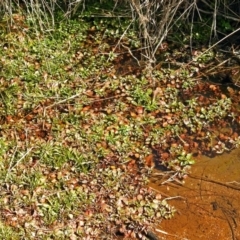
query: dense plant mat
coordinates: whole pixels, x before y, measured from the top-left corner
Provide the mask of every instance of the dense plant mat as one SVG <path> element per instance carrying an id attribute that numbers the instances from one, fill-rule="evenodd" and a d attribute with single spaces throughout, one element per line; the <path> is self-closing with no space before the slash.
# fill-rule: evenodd
<path id="1" fill-rule="evenodd" d="M 239 144 L 238 130 L 239 126 L 238 91 L 230 87 L 224 94 L 219 86 L 203 82 L 196 78 L 198 67 L 189 65 L 177 69 L 167 68 L 156 69 L 150 73 L 139 66 L 132 55 L 137 45 L 137 38 L 133 33 L 121 40 L 125 45 L 118 45 L 123 29 L 110 26 L 106 28 L 100 23 L 91 23 L 82 19 L 65 21 L 59 21 L 54 32 L 42 32 L 30 25 L 28 19 L 21 15 L 14 15 L 14 24 L 9 28 L 1 23 L 0 98 L 0 216 L 0 237 L 6 239 L 113 239 L 120 235 L 131 238 L 144 239 L 154 228 L 154 224 L 165 218 L 172 218 L 174 211 L 161 195 L 154 192 L 147 187 L 148 179 L 154 165 L 166 167 L 174 172 L 174 178 L 181 180 L 186 176 L 190 165 L 194 163 L 193 154 L 216 154 L 230 150 Z M 165 49 L 162 54 L 167 54 Z"/>

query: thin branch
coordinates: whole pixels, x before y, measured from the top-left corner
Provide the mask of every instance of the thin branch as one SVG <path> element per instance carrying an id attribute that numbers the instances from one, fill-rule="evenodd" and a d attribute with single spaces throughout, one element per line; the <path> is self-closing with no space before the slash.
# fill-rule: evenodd
<path id="1" fill-rule="evenodd" d="M 114 53 L 116 50 L 116 49 L 119 45 L 123 38 L 126 34 L 128 30 L 132 24 L 134 20 L 131 21 L 131 22 L 127 27 L 121 36 L 117 43 L 112 52 Z M 107 61 L 109 61 L 110 57 L 110 55 L 108 59 Z"/>
<path id="2" fill-rule="evenodd" d="M 32 150 L 34 148 L 32 147 L 29 149 L 27 151 L 14 165 L 13 162 L 14 158 L 17 151 L 18 146 L 16 146 L 14 150 L 14 152 L 12 156 L 11 161 L 9 166 L 8 171 L 6 175 L 5 180 L 6 181 L 9 175 L 11 170 L 19 164 Z"/>
<path id="3" fill-rule="evenodd" d="M 240 186 L 236 186 L 230 185 L 226 183 L 224 183 L 217 181 L 206 178 L 202 176 L 203 177 L 199 177 L 191 174 L 188 174 L 189 177 L 195 179 L 199 179 L 199 180 L 212 183 L 223 186 L 224 187 L 230 188 L 235 190 L 240 191 Z"/>

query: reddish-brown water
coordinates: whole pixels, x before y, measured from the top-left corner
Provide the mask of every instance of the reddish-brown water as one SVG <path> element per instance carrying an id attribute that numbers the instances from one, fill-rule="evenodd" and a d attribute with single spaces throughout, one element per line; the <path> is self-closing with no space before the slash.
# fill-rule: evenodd
<path id="1" fill-rule="evenodd" d="M 202 157 L 196 160 L 196 164 L 192 167 L 190 176 L 186 180 L 183 186 L 172 182 L 164 185 L 160 185 L 156 181 L 156 176 L 153 180 L 150 186 L 160 192 L 171 197 L 178 196 L 168 202 L 175 207 L 177 211 L 173 219 L 167 220 L 163 220 L 156 230 L 159 232 L 160 239 L 169 240 L 177 240 L 181 239 L 188 240 L 240 240 L 240 148 L 228 154 L 226 153 L 217 157 L 213 158 Z"/>

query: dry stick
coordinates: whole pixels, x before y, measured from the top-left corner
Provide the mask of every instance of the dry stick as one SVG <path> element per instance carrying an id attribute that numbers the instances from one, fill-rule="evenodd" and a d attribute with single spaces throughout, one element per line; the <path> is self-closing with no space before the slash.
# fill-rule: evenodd
<path id="1" fill-rule="evenodd" d="M 61 100 L 50 105 L 46 107 L 45 108 L 44 110 L 55 106 L 66 102 L 82 95 L 83 94 L 85 93 L 80 92 L 80 93 L 73 95 L 68 98 Z"/>
<path id="2" fill-rule="evenodd" d="M 240 184 L 240 182 L 234 181 L 230 182 L 227 182 L 227 184 Z"/>
<path id="3" fill-rule="evenodd" d="M 239 18 L 237 14 L 233 13 L 235 12 L 233 11 L 228 7 L 227 8 L 228 11 L 229 9 L 232 14 L 236 16 L 236 18 L 222 13 L 220 12 L 218 12 L 218 16 L 221 16 L 227 19 L 233 20 L 239 22 Z M 199 9 L 199 11 L 200 11 L 207 14 L 212 14 L 212 11 L 209 11 L 211 12 L 205 10 Z M 211 9 L 211 6 L 207 1 L 203 0 L 201 1 L 206 4 L 209 9 Z"/>
<path id="4" fill-rule="evenodd" d="M 179 199 L 184 199 L 184 200 L 187 198 L 180 196 L 174 196 L 172 197 L 168 197 L 163 200 L 168 200 L 166 201 L 170 200 Z"/>
<path id="5" fill-rule="evenodd" d="M 126 29 L 122 35 L 114 48 L 112 52 L 114 53 L 116 50 L 116 49 L 120 43 L 122 39 L 125 35 L 128 30 L 132 24 L 133 22 L 133 20 L 132 20 L 129 25 L 128 25 Z M 110 57 L 109 55 L 109 59 L 108 57 L 107 62 L 109 61 Z"/>
<path id="6" fill-rule="evenodd" d="M 165 185 L 163 184 L 167 183 L 171 185 L 172 184 L 170 183 L 175 181 L 177 185 L 183 186 L 182 185 L 184 184 L 176 178 L 175 177 L 177 176 L 178 172 L 174 171 L 167 171 L 169 172 L 161 173 L 157 173 L 153 174 L 153 177 L 157 176 L 161 176 L 165 177 L 165 176 L 169 177 L 168 179 L 158 184 L 161 185 Z M 158 182 L 158 180 L 155 180 L 155 182 Z M 173 175 L 170 175 L 171 174 Z"/>
<path id="7" fill-rule="evenodd" d="M 28 154 L 32 151 L 33 147 L 29 148 L 31 149 L 28 149 L 26 153 L 18 160 L 14 166 L 11 167 L 16 167 Z"/>
<path id="8" fill-rule="evenodd" d="M 161 185 L 163 185 L 167 183 L 175 181 L 176 182 L 181 185 L 183 185 L 182 182 L 180 182 L 177 178 L 178 172 L 177 172 L 171 176 L 166 180 L 161 183 Z"/>
<path id="9" fill-rule="evenodd" d="M 212 68 L 206 71 L 206 73 L 208 73 L 215 69 L 216 68 L 217 68 L 229 61 L 231 58 L 229 58 L 227 59 L 216 66 L 215 66 Z"/>
<path id="10" fill-rule="evenodd" d="M 13 160 L 17 150 L 18 146 L 16 146 L 14 150 L 14 152 L 11 159 L 10 165 L 8 169 L 7 176 L 6 174 L 5 181 L 6 181 L 10 172 L 12 168 L 17 166 L 32 150 L 34 148 L 32 147 L 29 149 L 27 151 L 15 164 L 12 164 Z"/>
<path id="11" fill-rule="evenodd" d="M 216 27 L 217 21 L 217 1 L 215 1 L 215 3 L 213 15 L 213 19 L 211 29 L 211 36 L 213 31 L 214 31 L 214 38 L 217 37 L 217 29 L 216 31 L 217 25 Z M 210 40 L 211 42 L 211 38 L 210 36 Z"/>
<path id="12" fill-rule="evenodd" d="M 169 195 L 164 193 L 161 191 L 160 191 L 157 189 L 153 187 L 148 187 L 151 189 L 155 191 L 156 192 L 160 193 L 162 197 L 163 196 L 169 198 L 171 197 Z"/>
<path id="13" fill-rule="evenodd" d="M 197 58 L 199 58 L 205 54 L 207 52 L 213 48 L 226 39 L 240 30 L 240 28 L 237 29 L 220 40 L 214 44 L 206 50 L 200 54 Z M 189 62 L 186 66 L 187 66 L 193 62 L 193 60 Z"/>
<path id="14" fill-rule="evenodd" d="M 199 58 L 205 54 L 207 52 L 213 48 L 226 39 L 240 30 L 240 28 L 237 29 L 220 40 L 207 49 L 198 56 L 197 58 Z M 190 64 L 194 62 L 194 60 L 191 61 L 184 66 L 189 66 Z M 227 60 L 224 61 L 224 62 L 225 63 Z M 218 65 L 218 66 L 222 66 L 220 65 L 222 64 Z M 211 70 L 214 69 L 213 67 Z"/>
<path id="15" fill-rule="evenodd" d="M 157 232 L 167 235 L 172 236 L 179 239 L 183 239 L 183 238 L 177 235 L 171 234 L 167 232 L 157 228 L 156 231 Z M 186 238 L 184 238 L 184 240 L 189 240 Z"/>
<path id="16" fill-rule="evenodd" d="M 227 19 L 232 20 L 238 22 L 239 22 L 239 18 L 226 15 L 223 14 L 218 12 L 218 16 L 221 16 Z M 202 9 L 199 9 L 199 12 L 205 13 L 210 15 L 211 14 L 213 13 Z"/>
<path id="17" fill-rule="evenodd" d="M 13 165 L 13 160 L 15 155 L 17 151 L 18 146 L 17 145 L 14 149 L 14 151 L 11 158 L 9 166 L 7 173 L 5 177 L 5 182 L 7 180 L 8 176 Z"/>
<path id="18" fill-rule="evenodd" d="M 192 16 L 190 30 L 190 37 L 189 41 L 190 45 L 190 50 L 192 54 L 193 50 L 192 47 L 193 43 L 192 44 L 193 36 L 193 29 L 194 23 L 193 25 L 194 19 L 194 14 L 196 6 L 193 6 Z"/>
<path id="19" fill-rule="evenodd" d="M 127 49 L 127 50 L 132 57 L 136 60 L 139 66 L 141 66 L 139 61 L 138 60 L 133 54 L 130 48 L 126 46 L 123 44 L 120 45 L 124 48 Z"/>
<path id="20" fill-rule="evenodd" d="M 69 101 L 70 100 L 71 100 L 80 96 L 83 94 L 87 94 L 85 93 L 82 92 L 78 93 L 67 98 L 54 103 L 44 108 L 46 109 L 43 110 L 54 107 L 55 106 Z"/>
<path id="21" fill-rule="evenodd" d="M 48 109 L 63 103 L 68 102 L 68 101 L 78 97 L 82 95 L 83 94 L 87 95 L 88 96 L 86 93 L 82 92 L 79 93 L 74 95 L 73 95 L 68 98 L 61 100 L 50 105 L 44 108 L 44 117 L 46 114 L 46 109 Z M 90 101 L 92 103 L 94 102 L 107 100 L 119 97 L 123 97 L 126 95 L 124 94 L 119 94 L 111 97 L 100 99 L 98 99 Z"/>
<path id="22" fill-rule="evenodd" d="M 177 136 L 183 144 L 187 145 L 188 143 L 182 139 L 179 135 L 180 134 L 176 134 Z"/>
<path id="23" fill-rule="evenodd" d="M 171 12 L 171 18 L 170 16 L 167 20 L 167 25 L 166 23 L 166 19 L 165 22 L 166 27 L 164 31 L 164 32 L 159 40 L 159 41 L 154 50 L 152 55 L 155 55 L 157 51 L 157 50 L 166 36 L 170 29 L 171 28 L 170 25 L 172 23 L 173 19 L 176 14 L 176 12 L 183 1 L 184 0 L 182 0 L 178 2 L 177 5 L 174 10 L 172 14 Z M 159 39 L 159 36 L 158 37 Z"/>
<path id="24" fill-rule="evenodd" d="M 188 176 L 194 179 L 198 179 L 206 182 L 210 182 L 216 184 L 229 188 L 240 191 L 240 187 L 234 186 L 232 186 L 228 184 L 213 180 L 203 177 L 199 177 L 191 174 L 188 174 Z"/>

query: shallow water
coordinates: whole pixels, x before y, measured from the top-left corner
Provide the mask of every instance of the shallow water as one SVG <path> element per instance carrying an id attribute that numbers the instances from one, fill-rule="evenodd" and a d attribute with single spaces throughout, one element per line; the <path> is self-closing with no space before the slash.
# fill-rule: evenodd
<path id="1" fill-rule="evenodd" d="M 171 240 L 177 240 L 182 239 L 187 240 L 240 240 L 240 149 L 236 149 L 230 153 L 225 153 L 214 158 L 202 157 L 196 159 L 196 164 L 192 167 L 190 176 L 185 180 L 185 184 L 181 186 L 180 184 L 172 182 L 162 185 L 155 181 L 157 177 L 152 179 L 150 186 L 170 198 L 175 197 L 168 202 L 175 207 L 177 211 L 173 219 L 167 220 L 163 220 L 157 228 L 160 239 Z"/>

